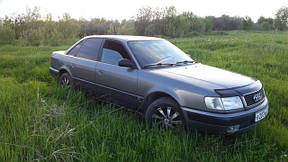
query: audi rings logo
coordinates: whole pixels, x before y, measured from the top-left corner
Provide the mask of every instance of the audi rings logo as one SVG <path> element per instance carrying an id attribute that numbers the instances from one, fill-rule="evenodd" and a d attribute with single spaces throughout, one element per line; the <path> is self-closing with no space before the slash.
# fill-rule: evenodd
<path id="1" fill-rule="evenodd" d="M 260 92 L 256 94 L 253 96 L 254 101 L 256 102 L 260 101 L 263 97 L 262 93 Z"/>

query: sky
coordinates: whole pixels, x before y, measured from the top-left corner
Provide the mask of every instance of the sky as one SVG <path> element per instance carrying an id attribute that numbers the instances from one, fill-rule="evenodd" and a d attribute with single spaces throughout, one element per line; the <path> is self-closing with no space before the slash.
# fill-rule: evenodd
<path id="1" fill-rule="evenodd" d="M 40 7 L 42 17 L 48 13 L 52 13 L 53 19 L 56 20 L 60 16 L 62 17 L 63 13 L 67 12 L 74 18 L 86 18 L 86 19 L 103 17 L 109 19 L 116 19 L 120 20 L 124 19 L 128 19 L 136 15 L 138 9 L 142 7 L 162 8 L 168 6 L 175 6 L 179 14 L 180 12 L 186 11 L 190 11 L 199 16 L 220 16 L 224 14 L 232 16 L 250 16 L 255 22 L 260 16 L 269 17 L 274 17 L 274 16 L 278 9 L 284 6 L 288 7 L 288 0 L 196 0 L 198 1 L 192 0 L 80 0 L 76 1 L 68 0 L 0 0 L 0 17 L 4 17 L 6 15 L 11 16 L 23 13 L 25 13 L 27 8 L 34 8 L 35 6 Z"/>

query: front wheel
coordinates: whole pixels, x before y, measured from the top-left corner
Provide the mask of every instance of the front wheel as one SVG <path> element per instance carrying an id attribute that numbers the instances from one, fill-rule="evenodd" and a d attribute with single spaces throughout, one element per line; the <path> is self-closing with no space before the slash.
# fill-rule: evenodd
<path id="1" fill-rule="evenodd" d="M 155 128 L 174 129 L 184 129 L 186 128 L 186 124 L 184 120 L 182 111 L 180 109 L 179 105 L 172 99 L 168 97 L 161 97 L 150 104 L 147 110 L 145 115 L 145 119 L 148 124 L 150 128 Z"/>

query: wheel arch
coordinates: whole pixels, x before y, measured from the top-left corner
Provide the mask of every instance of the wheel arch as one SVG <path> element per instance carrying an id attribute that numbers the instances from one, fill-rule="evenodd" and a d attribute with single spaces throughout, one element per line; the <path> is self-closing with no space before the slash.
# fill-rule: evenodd
<path id="1" fill-rule="evenodd" d="M 62 66 L 59 71 L 58 78 L 64 73 L 68 73 L 72 78 L 71 72 L 68 67 L 64 66 Z"/>
<path id="2" fill-rule="evenodd" d="M 144 99 L 139 109 L 139 113 L 140 112 L 144 114 L 146 111 L 149 105 L 154 101 L 159 98 L 164 97 L 169 97 L 175 101 L 180 107 L 182 103 L 182 101 L 181 100 L 175 92 L 167 90 L 159 89 L 151 91 L 144 97 Z"/>

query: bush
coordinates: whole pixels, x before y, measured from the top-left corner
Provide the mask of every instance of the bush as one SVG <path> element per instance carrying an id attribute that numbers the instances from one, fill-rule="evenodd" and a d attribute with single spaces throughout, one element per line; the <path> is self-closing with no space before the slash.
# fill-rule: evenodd
<path id="1" fill-rule="evenodd" d="M 209 35 L 228 35 L 228 33 L 224 31 L 212 31 L 207 33 Z"/>
<path id="2" fill-rule="evenodd" d="M 15 34 L 14 30 L 13 30 L 10 28 L 2 26 L 1 28 L 0 26 L 0 45 L 9 44 L 15 44 Z"/>
<path id="3" fill-rule="evenodd" d="M 198 32 L 190 32 L 185 36 L 188 37 L 193 37 L 200 36 L 202 34 Z"/>
<path id="4" fill-rule="evenodd" d="M 58 32 L 54 32 L 50 38 L 46 40 L 44 44 L 50 45 L 53 46 L 57 46 L 63 44 L 62 41 L 63 43 L 64 37 L 62 34 L 63 33 Z"/>
<path id="5" fill-rule="evenodd" d="M 25 31 L 23 35 L 18 39 L 18 44 L 25 46 L 39 46 L 41 43 L 41 37 L 40 32 L 31 30 L 26 30 L 28 31 Z"/>

